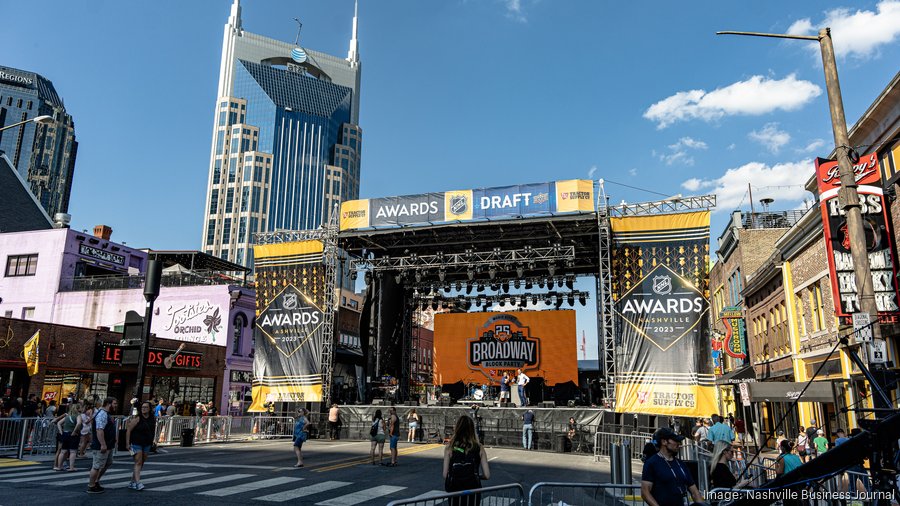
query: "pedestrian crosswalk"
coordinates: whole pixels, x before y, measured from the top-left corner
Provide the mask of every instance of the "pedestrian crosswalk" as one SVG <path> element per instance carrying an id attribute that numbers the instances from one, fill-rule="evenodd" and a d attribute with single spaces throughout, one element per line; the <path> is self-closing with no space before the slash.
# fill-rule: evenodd
<path id="1" fill-rule="evenodd" d="M 317 506 L 348 506 L 384 504 L 388 501 L 410 496 L 402 494 L 408 487 L 397 485 L 330 480 L 318 481 L 320 475 L 294 476 L 274 476 L 253 470 L 239 473 L 223 472 L 207 469 L 183 473 L 182 468 L 173 467 L 162 469 L 144 469 L 141 474 L 141 480 L 147 487 L 141 494 L 185 492 L 199 496 L 194 503 L 205 504 L 204 497 L 211 503 L 219 498 L 239 499 L 248 502 L 269 503 L 296 503 L 299 498 L 303 498 L 303 504 L 313 504 Z M 59 472 L 42 465 L 25 467 L 0 469 L 0 484 L 13 485 L 85 488 L 89 481 L 88 467 L 72 472 Z M 110 490 L 127 489 L 132 477 L 132 467 L 115 465 L 101 479 L 104 488 Z M 440 493 L 435 490 L 427 494 Z M 116 493 L 130 493 L 125 490 Z"/>

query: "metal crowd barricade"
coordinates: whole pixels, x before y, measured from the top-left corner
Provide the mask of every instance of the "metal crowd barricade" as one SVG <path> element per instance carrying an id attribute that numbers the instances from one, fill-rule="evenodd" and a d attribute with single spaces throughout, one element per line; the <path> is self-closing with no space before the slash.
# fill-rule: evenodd
<path id="1" fill-rule="evenodd" d="M 459 498 L 457 503 L 463 506 L 474 506 L 478 505 L 487 506 L 495 505 L 500 506 L 526 506 L 524 488 L 519 484 L 507 484 L 451 493 L 435 494 L 428 494 L 412 498 L 391 501 L 387 506 L 437 506 L 449 503 L 448 499 Z"/>
<path id="2" fill-rule="evenodd" d="M 25 455 L 53 454 L 56 449 L 56 439 L 58 432 L 58 427 L 48 418 L 6 418 L 0 420 L 0 455 L 7 456 L 13 456 L 20 459 Z"/>
<path id="3" fill-rule="evenodd" d="M 230 440 L 240 440 L 251 439 L 253 436 L 254 417 L 248 416 L 238 416 L 236 417 L 231 417 L 228 438 Z"/>
<path id="4" fill-rule="evenodd" d="M 591 505 L 614 506 L 636 506 L 644 503 L 640 495 L 640 485 L 634 485 L 554 482 L 541 482 L 535 484 L 531 489 L 528 496 L 528 506 L 556 506 L 560 505 L 573 506 Z"/>
<path id="5" fill-rule="evenodd" d="M 156 439 L 157 443 L 162 445 L 175 444 L 179 444 L 181 440 L 182 430 L 186 428 L 189 429 L 195 429 L 196 417 L 186 416 L 174 416 L 170 417 L 161 417 L 157 419 L 156 432 Z"/>
<path id="6" fill-rule="evenodd" d="M 224 441 L 228 439 L 228 435 L 230 432 L 231 416 L 206 416 L 201 418 L 201 424 L 199 427 L 202 431 L 202 435 L 199 439 L 205 439 L 206 443 L 216 440 L 220 440 Z"/>
<path id="7" fill-rule="evenodd" d="M 609 457 L 608 452 L 611 444 L 616 443 L 620 444 L 624 441 L 628 441 L 630 445 L 632 459 L 639 459 L 642 455 L 643 449 L 647 441 L 651 439 L 653 435 L 647 434 L 619 434 L 603 432 L 597 432 L 594 436 L 594 456 L 596 461 L 599 461 L 601 457 Z"/>
<path id="8" fill-rule="evenodd" d="M 261 416 L 253 418 L 253 424 L 251 432 L 255 439 L 270 439 L 291 438 L 293 435 L 294 418 L 289 416 Z"/>

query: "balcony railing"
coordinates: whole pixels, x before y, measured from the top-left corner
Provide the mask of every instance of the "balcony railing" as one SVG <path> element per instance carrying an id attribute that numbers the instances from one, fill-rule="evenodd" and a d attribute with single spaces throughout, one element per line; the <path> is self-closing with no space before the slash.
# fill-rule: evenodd
<path id="1" fill-rule="evenodd" d="M 110 276 L 94 276 L 63 279 L 59 291 L 89 291 L 127 289 L 142 289 L 144 285 L 144 275 L 129 275 L 119 276 L 114 275 Z M 234 277 L 220 271 L 188 271 L 190 272 L 164 273 L 161 277 L 161 286 L 166 287 L 195 286 L 230 285 L 242 286 L 252 288 L 253 284 L 245 281 L 242 277 Z"/>
<path id="2" fill-rule="evenodd" d="M 818 207 L 810 207 L 809 209 L 791 210 L 785 211 L 748 213 L 742 216 L 742 226 L 746 229 L 761 229 L 790 228 L 800 220 L 809 210 Z"/>

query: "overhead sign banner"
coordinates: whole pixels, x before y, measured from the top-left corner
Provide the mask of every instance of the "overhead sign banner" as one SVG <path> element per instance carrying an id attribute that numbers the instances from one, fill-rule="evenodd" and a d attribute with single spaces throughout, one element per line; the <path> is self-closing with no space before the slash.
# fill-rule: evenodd
<path id="1" fill-rule="evenodd" d="M 340 230 L 369 228 L 380 228 L 466 221 L 484 221 L 569 213 L 595 212 L 593 180 L 566 180 L 561 181 L 500 187 L 449 191 L 437 193 L 342 202 Z"/>
<path id="2" fill-rule="evenodd" d="M 865 230 L 866 248 L 870 264 L 872 284 L 879 316 L 896 318 L 900 313 L 898 302 L 897 262 L 894 253 L 893 236 L 888 217 L 888 207 L 882 190 L 877 153 L 864 155 L 853 168 L 860 200 L 863 226 Z M 816 162 L 816 170 L 831 284 L 836 315 L 848 323 L 852 314 L 861 311 L 850 245 L 847 220 L 838 197 L 840 186 L 838 162 L 818 158 Z"/>
<path id="3" fill-rule="evenodd" d="M 318 402 L 322 400 L 321 358 L 324 343 L 325 287 L 322 241 L 305 241 L 267 245 L 256 245 L 254 249 L 257 283 L 255 356 L 254 354 L 251 412 L 265 412 L 267 403 L 280 402 Z"/>
<path id="4" fill-rule="evenodd" d="M 491 312 L 463 313 L 440 313 L 435 315 L 434 326 L 434 377 L 437 384 L 468 383 L 498 383 L 504 371 L 515 377 L 516 369 L 521 369 L 530 377 L 543 377 L 546 384 L 552 385 L 569 381 L 577 383 L 577 350 L 575 318 L 575 311 L 569 310 L 552 311 L 521 311 L 513 313 Z"/>
<path id="5" fill-rule="evenodd" d="M 699 417 L 717 411 L 716 393 L 711 354 L 712 346 L 709 335 L 708 274 L 710 216 L 708 211 L 665 215 L 611 218 L 613 236 L 613 290 L 617 331 L 617 358 L 615 384 L 617 412 Z"/>

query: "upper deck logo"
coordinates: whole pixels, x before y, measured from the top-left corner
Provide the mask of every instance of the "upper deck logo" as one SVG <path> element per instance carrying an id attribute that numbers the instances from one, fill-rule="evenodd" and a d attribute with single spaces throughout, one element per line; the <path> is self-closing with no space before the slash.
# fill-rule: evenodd
<path id="1" fill-rule="evenodd" d="M 666 295 L 672 292 L 672 285 L 671 276 L 665 275 L 658 276 L 653 276 L 653 290 L 656 294 L 661 295 Z"/>
<path id="2" fill-rule="evenodd" d="M 468 199 L 466 195 L 455 195 L 451 197 L 450 204 L 450 210 L 452 214 L 458 215 L 463 214 L 467 212 L 469 208 L 469 204 Z"/>

